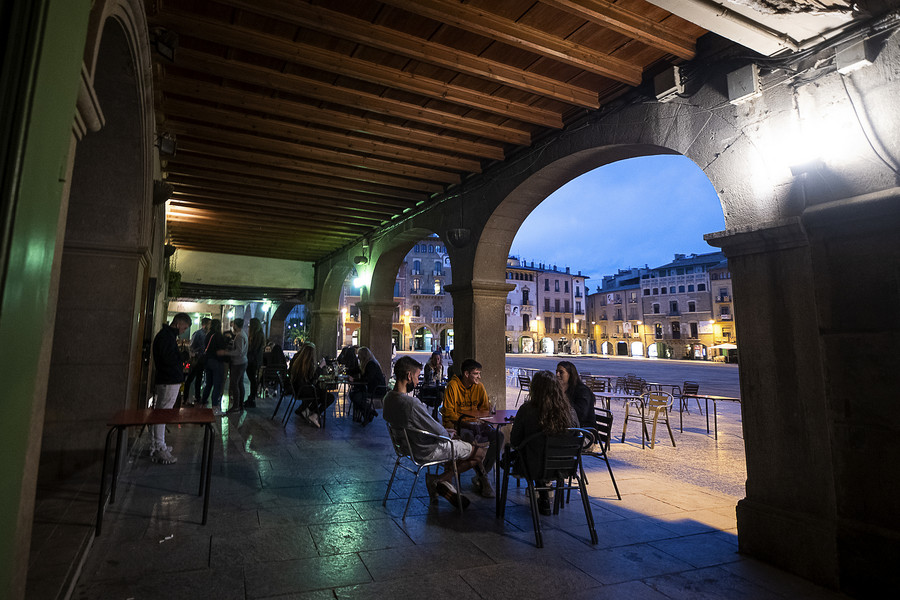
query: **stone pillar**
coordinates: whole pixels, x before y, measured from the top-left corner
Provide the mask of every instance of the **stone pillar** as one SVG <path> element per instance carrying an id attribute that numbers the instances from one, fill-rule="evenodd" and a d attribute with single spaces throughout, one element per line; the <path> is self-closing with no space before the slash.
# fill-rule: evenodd
<path id="1" fill-rule="evenodd" d="M 385 377 L 389 379 L 391 375 L 392 343 L 391 332 L 393 321 L 393 316 L 398 304 L 392 301 L 381 302 L 377 301 L 362 301 L 357 303 L 360 313 L 359 344 L 369 348 L 384 370 Z"/>
<path id="2" fill-rule="evenodd" d="M 474 281 L 470 283 L 455 283 L 444 288 L 453 296 L 454 312 L 454 355 L 457 361 L 473 358 L 483 365 L 482 379 L 489 396 L 496 396 L 500 406 L 505 407 L 506 388 L 505 367 L 505 305 L 508 294 L 515 286 L 511 284 L 480 281 Z"/>
<path id="3" fill-rule="evenodd" d="M 340 311 L 336 309 L 312 309 L 309 313 L 311 324 L 310 330 L 311 338 L 315 344 L 319 357 L 326 356 L 336 358 L 338 351 L 338 329 L 340 325 Z"/>

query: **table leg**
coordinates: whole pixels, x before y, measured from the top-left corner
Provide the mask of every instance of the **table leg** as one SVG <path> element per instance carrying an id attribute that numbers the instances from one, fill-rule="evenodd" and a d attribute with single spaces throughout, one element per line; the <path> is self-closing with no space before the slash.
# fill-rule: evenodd
<path id="1" fill-rule="evenodd" d="M 715 437 L 716 441 L 718 439 L 717 432 L 717 409 L 716 402 L 717 401 L 713 400 L 713 409 L 714 427 Z M 708 412 L 708 407 L 707 410 Z"/>
<path id="2" fill-rule="evenodd" d="M 112 435 L 116 428 L 111 428 L 107 434 L 103 457 L 101 473 L 99 494 L 97 515 L 95 529 L 95 535 L 99 537 L 102 527 L 102 522 L 104 511 L 104 486 L 106 477 L 108 462 L 108 455 L 111 443 Z"/>
<path id="3" fill-rule="evenodd" d="M 123 427 L 116 427 L 117 437 L 111 483 L 110 505 L 115 502 L 117 487 L 117 482 L 120 466 L 120 459 L 125 428 Z"/>
<path id="4" fill-rule="evenodd" d="M 210 492 L 212 459 L 214 447 L 214 431 L 212 425 L 207 423 L 205 426 L 207 435 L 204 438 L 209 440 L 206 452 L 205 485 L 204 505 L 203 506 L 202 524 L 207 525 Z"/>
<path id="5" fill-rule="evenodd" d="M 500 517 L 501 511 L 500 475 L 500 462 L 501 456 L 499 426 L 494 431 L 495 438 L 494 442 L 495 448 L 495 461 L 493 467 L 495 471 L 495 503 L 496 517 Z"/>
<path id="6" fill-rule="evenodd" d="M 705 397 L 705 401 L 706 415 L 706 419 L 707 435 L 710 431 L 709 424 L 709 412 L 708 407 L 709 399 Z"/>
<path id="7" fill-rule="evenodd" d="M 205 487 L 207 464 L 207 456 L 209 449 L 211 432 L 208 427 L 204 427 L 204 435 L 203 448 L 201 462 L 201 471 L 198 495 L 203 495 Z"/>

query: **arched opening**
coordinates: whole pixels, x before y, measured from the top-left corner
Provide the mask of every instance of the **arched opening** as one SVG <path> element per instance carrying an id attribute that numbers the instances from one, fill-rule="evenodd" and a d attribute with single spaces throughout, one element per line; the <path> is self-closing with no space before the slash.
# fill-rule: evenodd
<path id="1" fill-rule="evenodd" d="M 39 479 L 45 484 L 67 476 L 98 460 L 103 447 L 102 426 L 115 410 L 146 405 L 150 389 L 149 362 L 142 358 L 141 341 L 149 342 L 155 334 L 154 314 L 166 312 L 163 302 L 166 282 L 150 276 L 153 266 L 151 231 L 152 211 L 149 169 L 152 145 L 145 86 L 144 65 L 138 63 L 129 34 L 117 18 L 108 18 L 104 23 L 93 76 L 93 88 L 105 121 L 99 131 L 89 133 L 77 144 L 65 223 L 52 357 L 49 374 Z"/>

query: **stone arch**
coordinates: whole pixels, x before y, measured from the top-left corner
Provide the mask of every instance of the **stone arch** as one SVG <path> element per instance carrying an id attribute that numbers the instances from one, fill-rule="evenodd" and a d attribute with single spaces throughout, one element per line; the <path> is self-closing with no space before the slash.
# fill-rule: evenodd
<path id="1" fill-rule="evenodd" d="M 109 1 L 98 5 L 92 12 L 82 78 L 75 132 L 80 138 L 75 149 L 68 194 L 61 203 L 62 247 L 54 266 L 54 278 L 58 283 L 56 319 L 47 394 L 39 480 L 50 484 L 97 460 L 103 447 L 102 425 L 115 410 L 146 405 L 150 383 L 149 364 L 142 359 L 142 344 L 148 344 L 166 315 L 162 263 L 163 209 L 152 201 L 155 152 L 149 43 L 142 5 L 134 0 Z"/>

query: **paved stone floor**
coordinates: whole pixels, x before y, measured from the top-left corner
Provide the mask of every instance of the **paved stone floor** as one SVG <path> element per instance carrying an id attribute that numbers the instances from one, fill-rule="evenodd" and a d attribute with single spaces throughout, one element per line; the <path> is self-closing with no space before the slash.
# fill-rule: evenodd
<path id="1" fill-rule="evenodd" d="M 412 476 L 402 475 L 384 509 L 381 503 L 394 458 L 381 418 L 364 429 L 343 416 L 330 416 L 325 429 L 316 430 L 294 418 L 285 429 L 269 420 L 274 402 L 263 399 L 259 408 L 221 421 L 216 440 L 209 522 L 200 526 L 202 500 L 197 494 L 202 430 L 193 426 L 169 431 L 168 439 L 179 462 L 168 466 L 153 464 L 146 456 L 146 433 L 135 445 L 122 475 L 119 499 L 107 509 L 102 536 L 83 543 L 93 544 L 80 570 L 72 597 L 77 599 L 424 598 L 542 598 L 562 594 L 567 598 L 668 599 L 720 598 L 777 599 L 844 597 L 737 553 L 734 506 L 743 493 L 744 471 L 739 406 L 721 406 L 718 441 L 706 433 L 705 418 L 694 411 L 685 417 L 684 433 L 676 428 L 674 449 L 664 430 L 658 433 L 655 449 L 641 449 L 639 429 L 630 425 L 624 443 L 617 437 L 611 448 L 612 464 L 623 499 L 618 501 L 603 463 L 587 458 L 590 498 L 600 543 L 591 546 L 581 504 L 575 499 L 559 516 L 543 517 L 545 548 L 536 548 L 524 489 L 511 487 L 505 520 L 495 519 L 493 501 L 471 495 L 472 505 L 462 516 L 445 501 L 429 506 L 423 480 L 418 483 L 406 521 L 400 519 Z M 83 532 L 93 524 L 91 502 L 83 502 L 79 510 L 59 498 L 56 517 L 51 506 L 43 505 L 35 526 L 52 528 L 61 536 L 63 522 L 75 520 Z M 58 597 L 40 586 L 40 569 L 74 569 L 63 560 L 54 560 L 53 544 L 46 543 L 32 552 L 34 570 L 28 598 Z M 614 406 L 616 430 L 620 436 L 623 411 Z M 512 388 L 507 394 L 511 405 L 518 390 Z"/>

